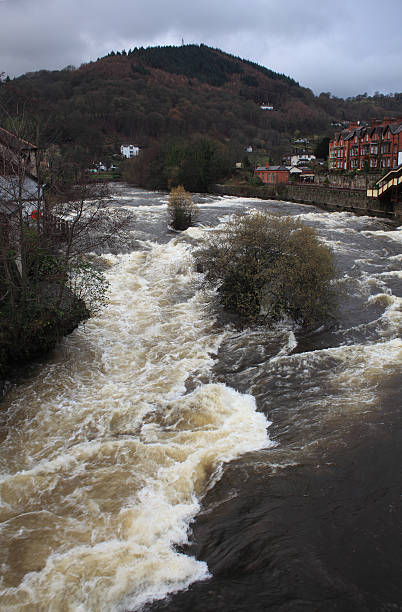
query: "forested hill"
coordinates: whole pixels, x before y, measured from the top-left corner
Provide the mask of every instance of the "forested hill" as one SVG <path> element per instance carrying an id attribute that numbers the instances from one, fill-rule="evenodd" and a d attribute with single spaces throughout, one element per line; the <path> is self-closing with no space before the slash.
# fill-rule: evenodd
<path id="1" fill-rule="evenodd" d="M 275 159 L 290 148 L 292 139 L 299 137 L 319 138 L 333 133 L 333 122 L 402 114 L 402 94 L 387 96 L 379 94 L 371 98 L 365 95 L 345 100 L 323 93 L 317 96 L 291 78 L 258 65 L 204 45 L 185 45 L 178 47 L 136 48 L 130 51 L 112 52 L 107 56 L 77 68 L 70 66 L 60 71 L 42 70 L 0 83 L 0 124 L 7 126 L 23 109 L 26 116 L 33 117 L 31 139 L 39 137 L 42 147 L 58 143 L 65 154 L 79 160 L 118 151 L 122 141 L 145 146 L 168 139 L 193 137 L 200 134 L 240 147 L 252 146 L 267 149 Z M 274 111 L 264 111 L 259 107 L 264 103 L 272 104 Z"/>

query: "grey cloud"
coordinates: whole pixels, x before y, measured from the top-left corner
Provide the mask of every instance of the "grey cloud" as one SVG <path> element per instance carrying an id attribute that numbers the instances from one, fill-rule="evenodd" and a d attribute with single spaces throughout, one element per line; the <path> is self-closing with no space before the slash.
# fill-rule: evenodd
<path id="1" fill-rule="evenodd" d="M 332 5 L 321 0 L 312 0 L 308 2 L 272 0 L 233 0 L 229 3 L 207 0 L 193 4 L 179 0 L 118 0 L 82 0 L 78 2 L 63 0 L 7 0 L 0 3 L 0 69 L 12 75 L 43 68 L 60 68 L 68 64 L 79 64 L 118 49 L 159 44 L 179 44 L 182 38 L 188 43 L 205 43 L 259 63 L 280 72 L 284 72 L 317 92 L 329 90 L 338 95 L 351 95 L 372 90 L 396 91 L 402 89 L 400 69 L 402 54 L 399 31 L 402 15 L 402 3 L 398 0 L 383 0 L 381 8 L 385 18 L 380 20 L 377 0 L 342 0 Z"/>

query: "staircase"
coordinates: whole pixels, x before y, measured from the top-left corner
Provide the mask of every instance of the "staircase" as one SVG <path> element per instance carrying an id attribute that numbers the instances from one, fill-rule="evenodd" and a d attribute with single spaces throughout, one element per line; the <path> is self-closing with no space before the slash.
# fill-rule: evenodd
<path id="1" fill-rule="evenodd" d="M 402 197 L 400 186 L 402 183 L 402 164 L 397 168 L 392 170 L 376 182 L 374 188 L 367 189 L 367 197 L 374 198 L 385 198 L 394 201 L 401 201 Z"/>

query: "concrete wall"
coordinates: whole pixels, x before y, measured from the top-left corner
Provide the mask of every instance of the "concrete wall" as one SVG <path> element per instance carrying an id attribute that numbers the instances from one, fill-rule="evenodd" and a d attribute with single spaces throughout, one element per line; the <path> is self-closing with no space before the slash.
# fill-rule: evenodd
<path id="1" fill-rule="evenodd" d="M 220 194 L 267 199 L 278 199 L 304 203 L 310 203 L 334 211 L 346 211 L 364 215 L 386 217 L 398 221 L 402 221 L 402 204 L 395 205 L 373 198 L 367 198 L 365 190 L 351 190 L 346 188 L 330 187 L 311 185 L 295 185 L 289 184 L 274 186 L 230 185 L 217 185 L 215 191 Z"/>

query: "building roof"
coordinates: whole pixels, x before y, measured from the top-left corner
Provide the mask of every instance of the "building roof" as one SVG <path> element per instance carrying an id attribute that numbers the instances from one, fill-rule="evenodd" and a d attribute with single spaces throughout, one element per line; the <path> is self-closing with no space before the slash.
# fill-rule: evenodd
<path id="1" fill-rule="evenodd" d="M 37 147 L 28 141 L 13 134 L 4 128 L 0 127 L 0 143 L 9 148 L 15 150 L 37 150 Z"/>
<path id="2" fill-rule="evenodd" d="M 338 141 L 341 139 L 348 142 L 356 136 L 360 139 L 364 137 L 367 133 L 371 137 L 375 134 L 382 137 L 389 129 L 393 136 L 402 132 L 402 120 L 383 119 L 385 120 L 379 125 L 373 121 L 372 126 L 364 126 L 347 128 L 339 132 L 335 132 L 334 139 Z"/>
<path id="3" fill-rule="evenodd" d="M 258 167 L 257 166 L 256 171 L 288 171 L 288 167 L 284 166 L 271 166 L 267 167 L 265 166 L 261 166 L 263 167 Z"/>

